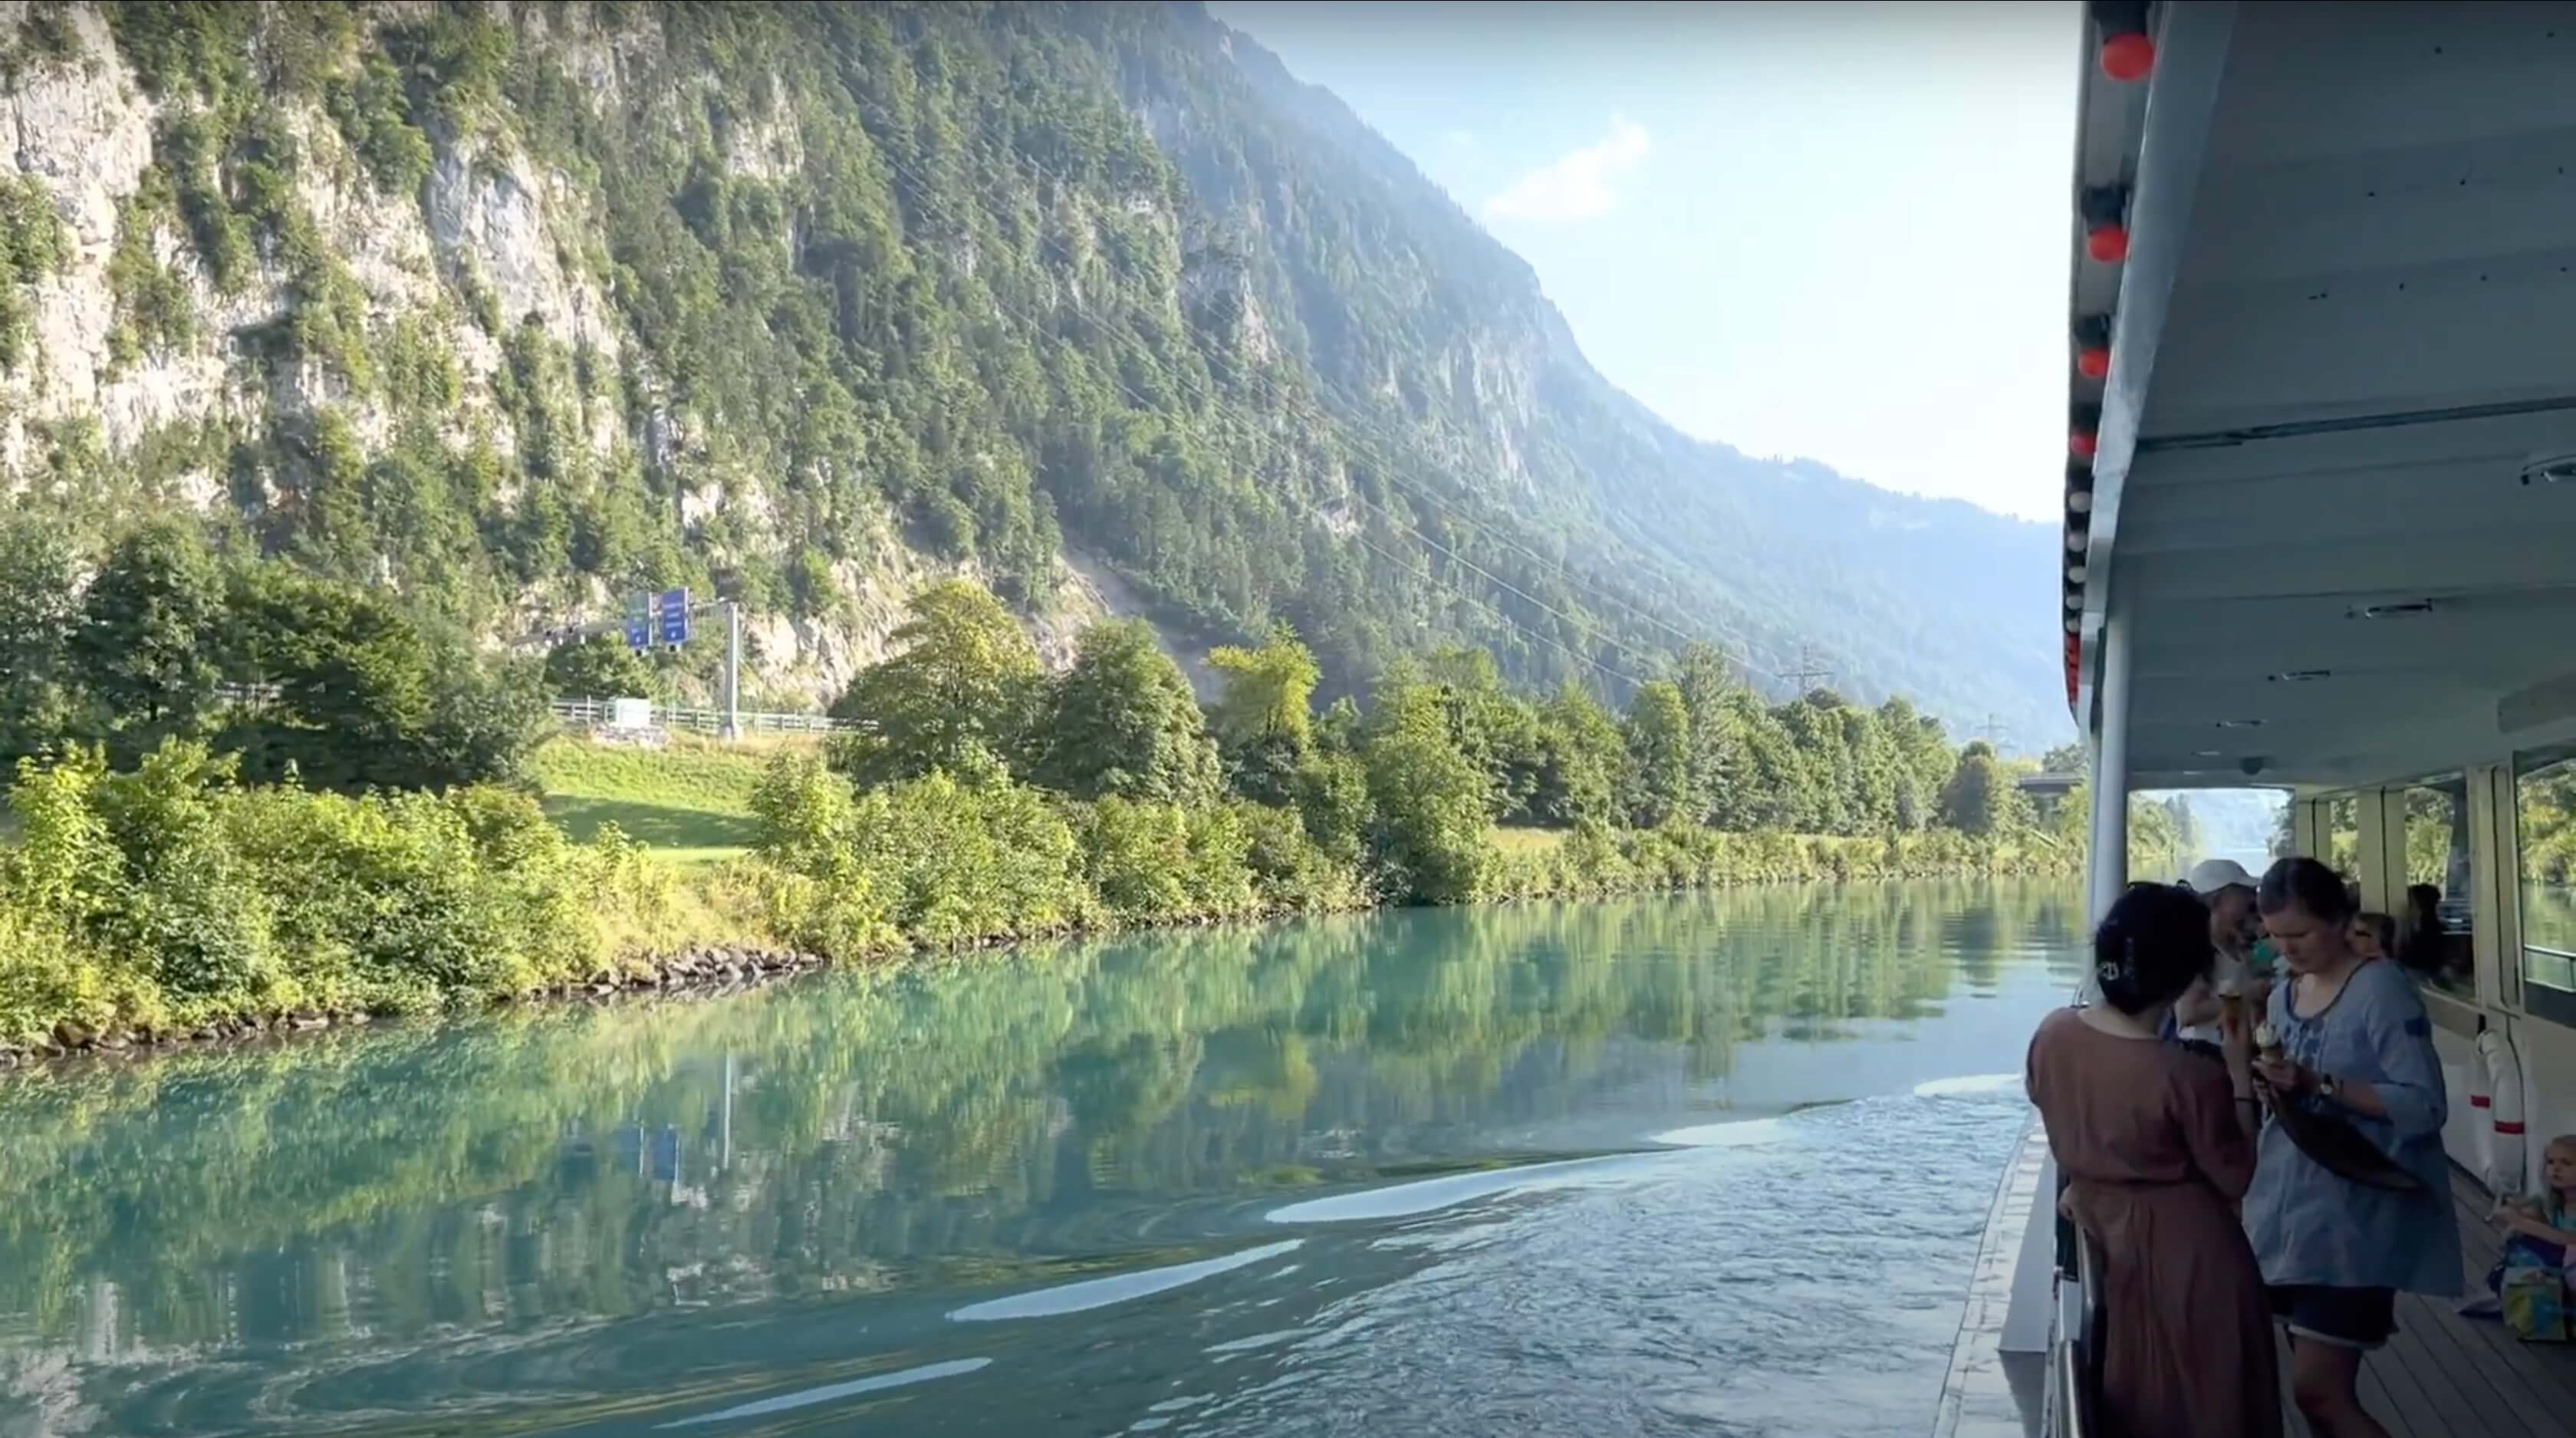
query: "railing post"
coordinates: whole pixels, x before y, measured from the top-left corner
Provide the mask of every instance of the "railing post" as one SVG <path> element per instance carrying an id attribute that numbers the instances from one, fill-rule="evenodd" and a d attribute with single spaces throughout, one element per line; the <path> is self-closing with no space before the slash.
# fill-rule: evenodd
<path id="1" fill-rule="evenodd" d="M 2101 663 L 2097 690 L 2099 712 L 2093 756 L 2091 834 L 2088 868 L 2091 920 L 2098 925 L 2129 882 L 2127 842 L 2130 645 L 2126 619 L 2115 611 L 2107 614 L 2099 634 Z"/>

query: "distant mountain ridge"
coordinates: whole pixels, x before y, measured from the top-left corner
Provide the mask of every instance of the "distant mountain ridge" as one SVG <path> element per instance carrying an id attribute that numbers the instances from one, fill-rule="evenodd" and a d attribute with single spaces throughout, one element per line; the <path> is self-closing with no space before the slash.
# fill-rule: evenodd
<path id="1" fill-rule="evenodd" d="M 1500 392 L 1535 399 L 1518 410 L 1478 393 L 1467 410 L 1430 419 L 1462 458 L 1466 475 L 1488 466 L 1540 499 L 1576 504 L 1606 536 L 1595 555 L 1613 614 L 1623 598 L 1681 627 L 1722 638 L 1776 694 L 1801 660 L 1811 660 L 1862 699 L 1902 691 L 1960 726 L 1982 728 L 1990 716 L 2009 743 L 2035 752 L 2063 738 L 2067 725 L 2051 659 L 2056 649 L 2054 531 L 1957 501 L 1905 496 L 1852 479 L 1812 460 L 1767 461 L 1685 435 L 1599 375 L 1531 270 L 1327 89 L 1302 82 L 1254 39 L 1182 5 L 1184 30 L 1203 27 L 1264 99 L 1385 191 L 1390 210 L 1414 226 L 1413 246 L 1459 261 L 1441 272 L 1454 302 L 1427 306 L 1466 334 L 1473 353 L 1519 357 L 1525 372 Z M 1317 362 L 1339 404 L 1371 418 L 1365 375 L 1322 355 Z M 1498 416 L 1507 422 L 1508 443 L 1475 444 Z M 1192 173 L 1185 139 L 1157 134 Z"/>
<path id="2" fill-rule="evenodd" d="M 744 598 L 761 689 L 823 697 L 881 653 L 906 593 L 940 574 L 972 574 L 1018 605 L 1058 656 L 1072 628 L 1103 611 L 1144 613 L 1184 655 L 1291 623 L 1317 648 L 1332 688 L 1361 685 L 1395 657 L 1448 643 L 1488 644 L 1515 679 L 1625 690 L 1691 637 L 1718 641 L 1776 698 L 1803 654 L 1855 700 L 1903 692 L 1963 730 L 1994 716 L 2010 742 L 2033 751 L 2061 739 L 2048 530 L 1687 439 L 1595 373 L 1530 270 L 1339 101 L 1194 5 L 134 5 L 0 8 L 0 131 L 21 137 L 0 175 L 0 495 L 91 532 L 144 509 L 193 507 L 223 535 L 317 570 L 394 586 L 434 613 L 492 635 L 609 611 L 636 589 L 685 586 Z"/>

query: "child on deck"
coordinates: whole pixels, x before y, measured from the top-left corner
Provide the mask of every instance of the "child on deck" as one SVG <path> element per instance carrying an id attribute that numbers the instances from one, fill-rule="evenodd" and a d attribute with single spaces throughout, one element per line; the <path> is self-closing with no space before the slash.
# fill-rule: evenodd
<path id="1" fill-rule="evenodd" d="M 2562 1135 L 2549 1141 L 2543 1154 L 2543 1194 L 2534 1198 L 2507 1197 L 2499 1200 L 2493 1218 L 2506 1235 L 2506 1252 L 2508 1261 L 2517 1249 L 2530 1252 L 2529 1262 L 2564 1269 L 2568 1247 L 2576 1244 L 2576 1135 Z"/>
<path id="2" fill-rule="evenodd" d="M 2571 1247 L 2576 1247 L 2576 1135 L 2562 1135 L 2549 1141 L 2543 1153 L 2543 1192 L 2530 1198 L 2508 1195 L 2499 1199 L 2491 1217 L 2505 1235 L 2504 1250 L 2486 1278 L 2491 1297 L 2467 1309 L 2481 1315 L 2497 1313 L 2509 1269 L 2534 1268 L 2557 1274 L 2565 1273 Z"/>

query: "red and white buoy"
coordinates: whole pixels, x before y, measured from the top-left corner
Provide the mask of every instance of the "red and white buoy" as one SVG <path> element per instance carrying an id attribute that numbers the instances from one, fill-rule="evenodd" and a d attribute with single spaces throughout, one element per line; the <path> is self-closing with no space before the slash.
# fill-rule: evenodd
<path id="1" fill-rule="evenodd" d="M 2481 1132 L 2481 1177 L 2490 1191 L 2500 1195 L 2524 1193 L 2526 1180 L 2524 1096 L 2518 1057 L 2502 1030 L 2490 1025 L 2478 1035 L 2477 1046 L 2480 1062 L 2472 1071 L 2472 1108 L 2482 1110 L 2488 1121 Z"/>

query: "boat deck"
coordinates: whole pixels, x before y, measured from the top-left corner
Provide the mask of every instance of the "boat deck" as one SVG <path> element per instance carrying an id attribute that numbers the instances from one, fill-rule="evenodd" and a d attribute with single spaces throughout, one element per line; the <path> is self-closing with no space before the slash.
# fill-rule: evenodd
<path id="1" fill-rule="evenodd" d="M 2490 1435 L 2494 1438 L 2568 1438 L 2576 1433 L 2576 1345 L 2523 1344 L 2499 1320 L 2461 1317 L 2451 1301 L 2404 1293 L 2398 1300 L 2398 1335 L 2363 1365 L 2360 1388 L 2365 1405 L 2395 1438 L 2455 1438 L 2459 1435 Z M 2479 1290 L 2501 1247 L 2497 1233 L 2485 1219 L 2492 1200 L 2474 1180 L 2454 1170 L 2454 1196 L 2470 1285 Z M 2288 1398 L 2288 1353 L 2283 1349 L 2285 1430 L 2294 1438 L 2311 1438 L 2311 1431 Z"/>

